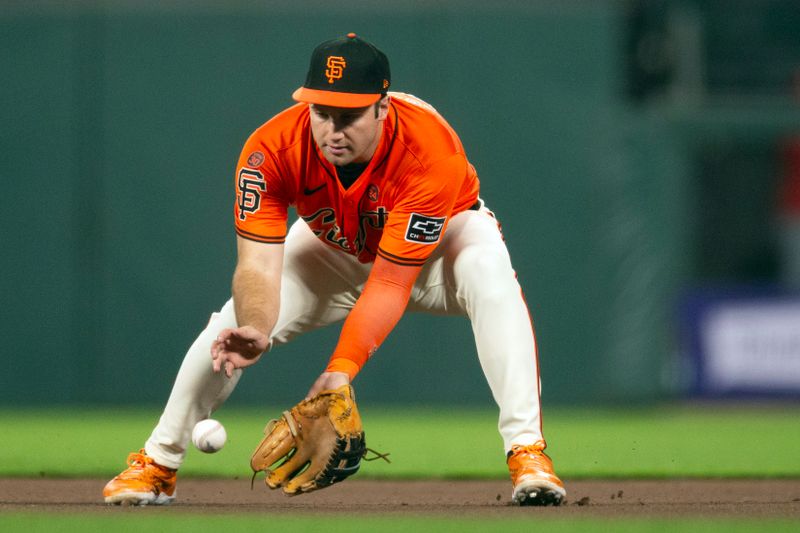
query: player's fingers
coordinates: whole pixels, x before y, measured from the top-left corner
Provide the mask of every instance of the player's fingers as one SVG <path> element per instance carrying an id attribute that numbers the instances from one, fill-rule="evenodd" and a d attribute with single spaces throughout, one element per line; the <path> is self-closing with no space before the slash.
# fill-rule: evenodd
<path id="1" fill-rule="evenodd" d="M 225 372 L 228 378 L 230 378 L 233 376 L 233 372 L 235 368 L 235 366 L 233 362 L 229 360 L 225 362 Z"/>
<path id="2" fill-rule="evenodd" d="M 229 329 L 224 329 L 219 332 L 214 342 L 220 344 L 224 344 L 228 342 L 233 334 L 233 330 Z"/>
<path id="3" fill-rule="evenodd" d="M 214 372 L 219 372 L 222 368 L 227 359 L 224 354 L 223 350 L 218 346 L 212 346 L 211 352 L 212 362 L 212 368 Z"/>

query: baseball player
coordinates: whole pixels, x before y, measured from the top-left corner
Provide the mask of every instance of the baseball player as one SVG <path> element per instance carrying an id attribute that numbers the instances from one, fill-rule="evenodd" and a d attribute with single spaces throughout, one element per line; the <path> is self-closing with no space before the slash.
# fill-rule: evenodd
<path id="1" fill-rule="evenodd" d="M 129 456 L 129 467 L 105 486 L 103 496 L 108 503 L 167 504 L 175 498 L 176 472 L 184 460 L 193 426 L 220 406 L 232 392 L 243 369 L 257 362 L 263 353 L 303 333 L 343 320 L 340 336 L 326 368 L 309 390 L 308 397 L 348 385 L 372 356 L 406 310 L 467 316 L 472 324 L 479 360 L 499 410 L 499 424 L 513 485 L 512 500 L 523 505 L 558 505 L 567 494 L 546 453 L 541 424 L 537 351 L 530 317 L 496 218 L 479 197 L 479 180 L 456 133 L 433 107 L 412 95 L 388 91 L 391 82 L 388 58 L 376 47 L 352 33 L 320 44 L 312 54 L 306 82 L 292 94 L 296 103 L 258 128 L 245 143 L 236 168 L 234 217 L 238 251 L 231 298 L 212 319 L 187 352 L 162 415 L 142 450 Z M 300 218 L 287 229 L 287 209 L 293 206 Z"/>

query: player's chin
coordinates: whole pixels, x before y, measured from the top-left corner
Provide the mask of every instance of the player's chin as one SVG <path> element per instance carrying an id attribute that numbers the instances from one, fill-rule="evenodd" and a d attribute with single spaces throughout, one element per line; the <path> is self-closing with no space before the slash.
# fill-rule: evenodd
<path id="1" fill-rule="evenodd" d="M 327 149 L 323 151 L 323 152 L 327 161 L 337 166 L 344 166 L 353 162 L 354 157 L 351 151 L 346 149 L 340 150 Z"/>

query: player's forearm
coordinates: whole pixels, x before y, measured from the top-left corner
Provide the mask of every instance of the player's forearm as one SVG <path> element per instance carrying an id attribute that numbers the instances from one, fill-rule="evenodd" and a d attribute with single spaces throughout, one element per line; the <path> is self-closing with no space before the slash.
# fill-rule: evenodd
<path id="1" fill-rule="evenodd" d="M 269 337 L 276 322 L 280 305 L 280 281 L 259 270 L 240 266 L 236 270 L 233 277 L 232 290 L 235 311 L 238 327 L 250 325 Z"/>
<path id="2" fill-rule="evenodd" d="M 345 322 L 336 348 L 326 369 L 327 372 L 345 372 L 352 380 L 369 358 L 378 348 L 402 317 L 410 297 L 412 287 L 421 267 L 399 266 L 378 258 L 362 294 Z"/>
<path id="3" fill-rule="evenodd" d="M 378 291 L 373 285 L 371 292 L 366 288 L 348 317 L 343 326 L 339 341 L 325 372 L 346 372 L 352 380 L 361 369 L 370 357 L 378 348 L 399 321 L 403 314 L 408 301 L 408 294 L 395 292 Z"/>

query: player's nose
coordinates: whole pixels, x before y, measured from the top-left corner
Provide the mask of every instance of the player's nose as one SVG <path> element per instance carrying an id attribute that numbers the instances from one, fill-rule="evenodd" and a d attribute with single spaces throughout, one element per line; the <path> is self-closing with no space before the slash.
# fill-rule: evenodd
<path id="1" fill-rule="evenodd" d="M 330 128 L 328 136 L 330 140 L 340 140 L 344 138 L 344 129 L 342 128 L 338 128 L 334 126 Z"/>

